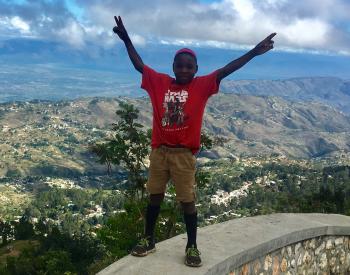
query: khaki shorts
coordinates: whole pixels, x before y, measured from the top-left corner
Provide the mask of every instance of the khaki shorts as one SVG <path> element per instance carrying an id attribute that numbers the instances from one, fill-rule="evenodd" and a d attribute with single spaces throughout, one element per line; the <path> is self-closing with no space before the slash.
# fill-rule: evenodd
<path id="1" fill-rule="evenodd" d="M 146 186 L 147 190 L 150 194 L 156 194 L 165 193 L 167 182 L 171 179 L 175 187 L 177 201 L 184 202 L 190 202 L 195 201 L 195 172 L 196 158 L 188 148 L 172 148 L 161 146 L 161 147 L 153 149 L 150 155 L 150 162 L 148 182 Z"/>

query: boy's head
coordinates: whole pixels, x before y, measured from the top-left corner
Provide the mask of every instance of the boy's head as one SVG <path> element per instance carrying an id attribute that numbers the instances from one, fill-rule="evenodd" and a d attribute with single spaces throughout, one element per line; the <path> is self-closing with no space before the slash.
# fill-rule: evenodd
<path id="1" fill-rule="evenodd" d="M 187 84 L 191 82 L 198 70 L 197 60 L 195 52 L 187 48 L 184 48 L 179 50 L 175 53 L 173 65 L 173 71 L 175 75 L 176 81 L 176 83 L 181 84 Z"/>

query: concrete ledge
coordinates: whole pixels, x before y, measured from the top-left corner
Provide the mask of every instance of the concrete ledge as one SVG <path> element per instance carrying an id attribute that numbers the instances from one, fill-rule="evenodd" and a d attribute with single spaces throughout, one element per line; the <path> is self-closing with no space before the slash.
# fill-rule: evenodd
<path id="1" fill-rule="evenodd" d="M 187 274 L 227 274 L 232 270 L 244 264 L 285 246 L 308 239 L 320 236 L 335 235 L 350 235 L 350 217 L 336 214 L 305 214 L 282 213 L 268 215 L 236 219 L 198 229 L 198 247 L 202 254 L 203 267 L 197 268 L 191 268 L 184 265 L 184 252 L 187 236 L 183 234 L 156 244 L 157 252 L 142 258 L 127 256 L 114 263 L 98 273 L 98 275 L 108 275 L 115 274 L 126 275 Z"/>

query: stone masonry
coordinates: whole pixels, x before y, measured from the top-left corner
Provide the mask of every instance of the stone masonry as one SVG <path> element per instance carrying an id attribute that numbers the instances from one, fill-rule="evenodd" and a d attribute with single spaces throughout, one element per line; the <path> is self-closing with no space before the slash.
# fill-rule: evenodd
<path id="1" fill-rule="evenodd" d="M 350 274 L 350 240 L 349 236 L 322 236 L 306 240 L 284 247 L 243 265 L 228 274 L 231 275 L 248 275 L 252 274 L 263 275 L 297 275 L 302 274 L 309 275 L 324 275 L 341 274 L 345 275 Z"/>

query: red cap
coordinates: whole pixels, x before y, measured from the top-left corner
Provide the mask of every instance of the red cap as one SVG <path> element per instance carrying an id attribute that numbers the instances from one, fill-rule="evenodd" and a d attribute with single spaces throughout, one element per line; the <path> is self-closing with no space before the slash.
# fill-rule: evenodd
<path id="1" fill-rule="evenodd" d="M 183 48 L 179 50 L 178 50 L 175 55 L 176 56 L 179 54 L 183 53 L 187 53 L 195 57 L 196 59 L 196 55 L 194 51 L 188 48 Z"/>

